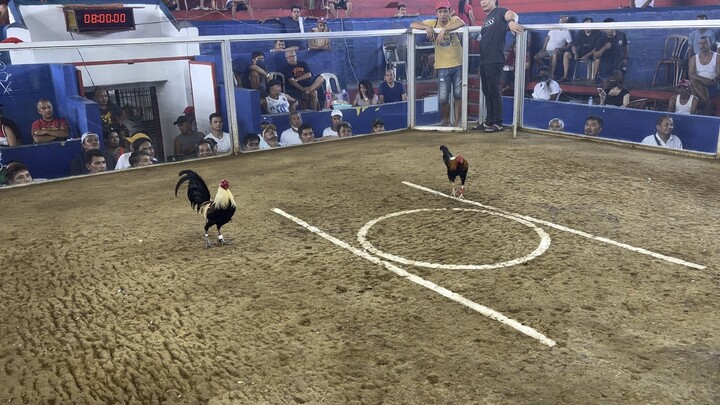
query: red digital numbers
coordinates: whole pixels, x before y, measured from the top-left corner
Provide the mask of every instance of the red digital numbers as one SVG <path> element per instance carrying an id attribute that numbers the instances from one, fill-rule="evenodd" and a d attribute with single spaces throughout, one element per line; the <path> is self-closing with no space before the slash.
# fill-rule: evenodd
<path id="1" fill-rule="evenodd" d="M 87 13 L 83 15 L 83 22 L 86 24 L 121 24 L 126 22 L 127 16 L 125 13 Z"/>

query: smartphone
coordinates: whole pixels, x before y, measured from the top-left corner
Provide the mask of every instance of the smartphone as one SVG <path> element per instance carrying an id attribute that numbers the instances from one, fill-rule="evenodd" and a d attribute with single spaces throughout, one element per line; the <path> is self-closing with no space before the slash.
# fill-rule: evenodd
<path id="1" fill-rule="evenodd" d="M 604 89 L 597 87 L 599 88 L 596 88 L 597 91 L 600 96 L 606 96 L 606 94 L 604 90 Z"/>

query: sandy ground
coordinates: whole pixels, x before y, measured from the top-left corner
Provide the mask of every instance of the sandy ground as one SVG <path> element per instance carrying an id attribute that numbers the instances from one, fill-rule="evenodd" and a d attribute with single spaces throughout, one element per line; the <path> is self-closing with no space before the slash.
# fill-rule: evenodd
<path id="1" fill-rule="evenodd" d="M 0 402 L 14 404 L 471 404 L 690 404 L 720 403 L 720 311 L 718 266 L 720 253 L 720 181 L 718 161 L 527 133 L 512 140 L 507 132 L 498 134 L 407 133 L 330 142 L 319 145 L 171 165 L 1 190 L 2 213 L 0 269 Z M 205 250 L 202 243 L 202 221 L 185 198 L 172 195 L 179 169 L 195 169 L 207 180 L 213 195 L 219 181 L 228 178 L 239 207 L 234 220 L 222 230 L 233 244 Z M 527 223 L 407 185 L 405 181 L 447 194 L 450 190 L 438 148 L 443 143 L 470 161 L 467 200 L 546 222 Z M 437 263 L 436 268 L 394 263 L 417 278 L 403 277 L 363 257 L 357 233 L 366 223 L 394 213 L 370 226 L 366 239 L 379 250 L 414 261 Z M 557 343 L 552 347 L 417 283 L 420 278 L 518 321 Z M 529 255 L 541 242 L 537 227 L 552 240 L 544 253 L 519 265 L 487 269 L 449 269 L 447 264 L 490 265 Z M 274 212 L 276 207 L 337 239 L 336 244 Z M 679 264 L 648 254 L 652 252 L 685 261 Z M 623 245 L 591 239 L 594 234 Z"/>

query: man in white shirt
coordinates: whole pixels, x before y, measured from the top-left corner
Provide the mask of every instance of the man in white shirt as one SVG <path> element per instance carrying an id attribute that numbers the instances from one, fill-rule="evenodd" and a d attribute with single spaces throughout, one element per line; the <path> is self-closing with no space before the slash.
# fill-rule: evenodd
<path id="1" fill-rule="evenodd" d="M 550 77 L 554 79 L 554 75 L 556 68 L 558 59 L 563 57 L 565 51 L 571 50 L 572 38 L 571 33 L 566 29 L 557 29 L 553 30 L 550 30 L 544 41 L 543 49 L 535 55 L 534 59 L 539 66 L 544 65 L 544 60 L 548 58 L 550 59 Z M 561 16 L 558 23 L 563 24 L 568 22 L 568 16 Z"/>
<path id="2" fill-rule="evenodd" d="M 300 139 L 299 132 L 299 128 L 303 123 L 302 118 L 300 113 L 296 111 L 297 112 L 290 113 L 289 118 L 290 123 L 291 127 L 280 134 L 279 141 L 286 145 L 294 145 L 302 143 Z"/>
<path id="3" fill-rule="evenodd" d="M 656 133 L 645 137 L 641 143 L 645 145 L 650 145 L 669 148 L 680 149 L 684 149 L 680 138 L 672 134 L 674 127 L 673 119 L 669 116 L 662 116 L 657 120 L 656 127 Z"/>
<path id="4" fill-rule="evenodd" d="M 338 110 L 333 110 L 331 113 L 331 126 L 324 129 L 322 137 L 331 136 L 337 137 L 338 135 L 337 129 L 339 124 L 343 122 L 343 115 L 342 111 Z"/>
<path id="5" fill-rule="evenodd" d="M 710 88 L 716 88 L 718 81 L 718 77 L 720 74 L 720 60 L 717 53 L 712 51 L 709 37 L 705 36 L 699 39 L 700 52 L 690 58 L 688 76 L 691 82 L 693 92 L 699 99 L 701 103 L 707 102 L 711 97 L 715 95 L 710 93 Z"/>
<path id="6" fill-rule="evenodd" d="M 539 78 L 540 81 L 535 85 L 532 95 L 533 99 L 544 100 L 549 100 L 556 101 L 561 91 L 561 89 L 558 83 L 550 78 L 549 71 L 547 66 L 541 66 L 538 72 Z"/>
<path id="7" fill-rule="evenodd" d="M 232 152 L 232 140 L 230 134 L 222 131 L 223 127 L 223 119 L 220 113 L 216 112 L 211 114 L 209 117 L 211 130 L 204 138 L 211 138 L 217 142 L 217 153 L 223 154 Z"/>

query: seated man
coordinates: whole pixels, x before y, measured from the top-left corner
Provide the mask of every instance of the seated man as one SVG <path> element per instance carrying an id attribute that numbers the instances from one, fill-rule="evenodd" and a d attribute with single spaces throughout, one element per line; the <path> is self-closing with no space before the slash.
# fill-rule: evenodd
<path id="1" fill-rule="evenodd" d="M 596 44 L 593 56 L 593 80 L 599 74 L 602 76 L 608 76 L 612 71 L 619 70 L 625 72 L 626 65 L 628 60 L 628 40 L 623 32 L 612 30 L 604 30 L 602 35 Z M 614 19 L 608 18 L 603 22 L 614 22 Z"/>
<path id="2" fill-rule="evenodd" d="M 564 128 L 564 122 L 562 119 L 558 118 L 554 118 L 549 121 L 548 126 L 548 130 L 555 132 L 563 132 Z"/>
<path id="3" fill-rule="evenodd" d="M 570 63 L 571 60 L 578 61 L 592 61 L 594 52 L 595 45 L 602 34 L 598 31 L 594 30 L 580 30 L 575 34 L 570 51 L 566 51 L 563 57 L 563 75 L 560 81 L 565 81 L 570 79 L 569 75 Z M 586 24 L 591 24 L 593 21 L 591 17 L 585 17 L 582 22 Z M 591 73 L 587 76 L 594 77 Z M 591 70 L 591 66 L 587 68 Z"/>
<path id="4" fill-rule="evenodd" d="M 331 125 L 325 128 L 322 135 L 324 137 L 338 137 L 338 125 L 343 122 L 343 115 L 342 111 L 338 110 L 333 110 L 330 115 L 331 117 Z"/>
<path id="5" fill-rule="evenodd" d="M 338 126 L 338 137 L 341 138 L 345 138 L 352 137 L 353 135 L 353 130 L 351 124 L 347 122 L 341 122 Z"/>
<path id="6" fill-rule="evenodd" d="M 313 79 L 313 74 L 306 62 L 298 61 L 296 51 L 292 50 L 285 51 L 285 56 L 288 63 L 283 72 L 286 79 L 286 92 L 297 100 L 300 100 L 301 106 L 305 109 L 319 110 L 319 106 L 317 90 L 324 84 L 324 77 L 318 76 Z"/>
<path id="7" fill-rule="evenodd" d="M 194 157 L 196 153 L 196 144 L 205 137 L 205 135 L 193 129 L 194 118 L 183 115 L 178 117 L 178 119 L 173 123 L 179 127 L 180 134 L 175 137 L 174 146 L 174 155 L 184 155 L 185 159 Z"/>
<path id="8" fill-rule="evenodd" d="M 380 133 L 385 131 L 385 127 L 384 122 L 381 118 L 377 118 L 373 121 L 371 129 L 372 133 Z"/>
<path id="9" fill-rule="evenodd" d="M 102 151 L 98 149 L 91 149 L 85 151 L 83 155 L 85 163 L 86 170 L 85 174 L 95 174 L 107 171 L 107 164 L 106 159 Z"/>
<path id="10" fill-rule="evenodd" d="M 542 50 L 537 53 L 534 58 L 538 66 L 544 66 L 544 59 L 550 59 L 550 78 L 554 78 L 554 74 L 556 69 L 558 58 L 563 57 L 564 53 L 571 49 L 572 39 L 570 32 L 566 29 L 554 29 L 549 31 L 544 41 Z M 558 23 L 563 24 L 568 22 L 568 16 L 561 16 Z"/>
<path id="11" fill-rule="evenodd" d="M 216 152 L 216 143 L 213 139 L 209 138 L 205 138 L 197 144 L 197 158 L 205 158 L 215 156 Z"/>
<path id="12" fill-rule="evenodd" d="M 114 157 L 110 154 L 105 153 L 99 150 L 100 146 L 100 140 L 99 135 L 92 132 L 87 132 L 81 135 L 81 146 L 82 152 L 74 157 L 70 166 L 70 175 L 78 175 L 91 173 L 88 167 L 89 161 L 86 159 L 91 155 L 87 155 L 87 152 L 93 150 L 97 150 L 103 158 L 102 161 L 108 167 L 114 167 L 115 163 L 116 163 Z M 97 155 L 96 153 L 91 156 Z"/>
<path id="13" fill-rule="evenodd" d="M 127 140 L 131 141 L 130 150 L 122 155 L 118 160 L 114 170 L 128 169 L 127 168 L 131 167 L 129 159 L 133 151 L 142 150 L 148 153 L 151 157 L 153 163 L 157 163 L 158 161 L 154 156 L 154 149 L 150 137 L 143 133 L 136 133 Z"/>
<path id="14" fill-rule="evenodd" d="M 315 141 L 315 137 L 314 132 L 312 128 L 309 124 L 303 124 L 298 128 L 299 132 L 301 143 L 305 144 L 310 143 L 314 143 Z"/>
<path id="15" fill-rule="evenodd" d="M 10 162 L 5 168 L 5 182 L 8 186 L 31 183 L 33 179 L 26 165 L 22 163 L 18 162 Z"/>
<path id="16" fill-rule="evenodd" d="M 270 76 L 266 69 L 265 62 L 265 56 L 263 52 L 257 51 L 253 51 L 251 55 L 251 63 L 246 66 L 244 70 L 240 71 L 239 69 L 234 68 L 234 72 L 237 83 L 244 88 L 258 90 L 260 93 L 261 98 L 266 96 L 266 86 L 267 78 Z"/>
<path id="17" fill-rule="evenodd" d="M 543 66 L 538 69 L 539 81 L 535 86 L 532 95 L 533 99 L 546 100 L 551 100 L 556 101 L 561 91 L 561 89 L 558 83 L 550 78 L 550 74 L 547 66 Z"/>
<path id="18" fill-rule="evenodd" d="M 243 139 L 243 151 L 254 151 L 260 149 L 260 138 L 257 134 L 251 133 L 247 133 Z"/>
<path id="19" fill-rule="evenodd" d="M 690 93 L 691 81 L 684 79 L 679 81 L 676 89 L 677 95 L 672 96 L 669 101 L 668 108 L 668 112 L 682 114 L 697 114 L 698 106 L 698 98 Z"/>
<path id="20" fill-rule="evenodd" d="M 327 38 L 323 39 L 310 39 L 308 49 L 311 50 L 317 50 L 326 51 L 330 50 L 330 40 Z M 332 31 L 328 28 L 326 20 L 323 16 L 317 19 L 317 26 L 310 31 L 313 32 L 329 32 Z"/>
<path id="21" fill-rule="evenodd" d="M 294 46 L 286 47 L 285 41 L 283 40 L 275 40 L 272 49 L 270 49 L 270 52 L 284 52 L 288 50 L 299 50 L 299 46 Z"/>
<path id="22" fill-rule="evenodd" d="M 588 116 L 584 125 L 584 135 L 589 136 L 598 137 L 602 131 L 604 126 L 604 121 L 601 117 L 594 115 Z"/>
<path id="23" fill-rule="evenodd" d="M 407 11 L 407 6 L 404 4 L 399 4 L 397 7 L 397 12 L 393 17 L 397 18 L 412 17 L 416 17 L 420 15 L 419 13 L 409 14 Z"/>
<path id="24" fill-rule="evenodd" d="M 141 167 L 148 166 L 153 164 L 152 156 L 148 152 L 144 150 L 136 150 L 138 151 L 133 151 L 130 155 L 129 159 L 129 163 L 131 167 Z"/>
<path id="25" fill-rule="evenodd" d="M 40 99 L 37 104 L 37 110 L 41 117 L 32 123 L 31 130 L 33 140 L 36 144 L 49 142 L 66 140 L 69 133 L 69 127 L 67 122 L 62 118 L 55 118 L 54 113 L 53 106 L 49 100 L 44 99 Z"/>
<path id="26" fill-rule="evenodd" d="M 278 141 L 278 137 L 277 130 L 274 124 L 268 123 L 262 130 L 262 135 L 260 141 L 260 149 L 269 149 L 286 145 Z"/>
<path id="27" fill-rule="evenodd" d="M 224 124 L 222 116 L 219 112 L 211 114 L 209 117 L 211 130 L 205 137 L 205 139 L 210 138 L 216 142 L 216 152 L 223 153 L 223 154 L 232 152 L 232 139 L 230 134 L 226 132 L 223 132 L 223 124 Z"/>
<path id="28" fill-rule="evenodd" d="M 284 131 L 280 134 L 279 141 L 286 145 L 294 145 L 302 143 L 299 136 L 300 135 L 299 128 L 303 123 L 301 113 L 296 111 L 297 112 L 290 113 L 289 118 L 290 128 Z"/>
<path id="29" fill-rule="evenodd" d="M 720 60 L 717 53 L 711 51 L 709 38 L 706 36 L 701 38 L 699 43 L 700 51 L 690 59 L 688 75 L 691 83 L 693 93 L 697 96 L 701 104 L 709 101 L 710 97 L 717 93 L 717 89 L 718 77 L 720 73 Z M 712 87 L 713 93 L 710 92 Z"/>
<path id="30" fill-rule="evenodd" d="M 389 103 L 403 101 L 407 101 L 407 95 L 403 83 L 397 82 L 395 80 L 395 74 L 392 68 L 385 69 L 384 80 L 378 87 L 378 99 L 379 103 Z"/>
<path id="31" fill-rule="evenodd" d="M 232 19 L 237 20 L 236 14 L 237 10 L 247 10 L 249 14 L 251 20 L 254 20 L 254 15 L 253 10 L 248 0 L 227 0 L 225 8 L 231 10 Z"/>
<path id="32" fill-rule="evenodd" d="M 657 119 L 656 126 L 656 133 L 648 136 L 643 139 L 641 143 L 645 145 L 650 145 L 669 148 L 680 149 L 684 149 L 680 138 L 673 134 L 674 125 L 673 120 L 670 116 L 662 116 Z"/>
<path id="33" fill-rule="evenodd" d="M 282 86 L 279 80 L 273 79 L 268 82 L 268 93 L 267 97 L 261 99 L 261 106 L 263 110 L 270 114 L 276 114 L 292 112 L 296 111 L 297 100 L 294 98 L 282 92 Z"/>
<path id="34" fill-rule="evenodd" d="M 327 0 L 328 5 L 335 18 L 338 18 L 338 12 L 337 10 L 341 9 L 345 10 L 345 17 L 350 19 L 352 10 L 352 0 Z"/>

